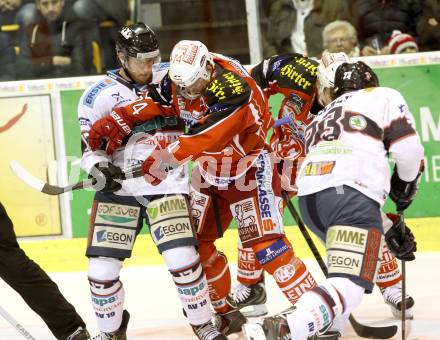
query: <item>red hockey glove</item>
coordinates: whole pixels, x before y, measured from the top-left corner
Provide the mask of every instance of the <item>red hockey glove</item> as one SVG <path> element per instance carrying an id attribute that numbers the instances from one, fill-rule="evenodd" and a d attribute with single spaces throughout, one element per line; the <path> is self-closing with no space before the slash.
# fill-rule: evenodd
<path id="1" fill-rule="evenodd" d="M 158 145 L 144 162 L 143 165 L 143 171 L 145 180 L 149 183 L 155 186 L 159 184 L 167 177 L 168 171 L 178 167 L 178 162 L 174 158 L 172 154 L 165 148 L 163 149 Z"/>
<path id="2" fill-rule="evenodd" d="M 101 150 L 105 150 L 107 154 L 112 154 L 114 150 L 121 146 L 124 138 L 131 133 L 133 126 L 131 122 L 125 119 L 121 113 L 121 108 L 116 108 L 109 115 L 102 118 L 94 123 L 89 133 L 88 142 L 93 151 L 100 149 Z"/>

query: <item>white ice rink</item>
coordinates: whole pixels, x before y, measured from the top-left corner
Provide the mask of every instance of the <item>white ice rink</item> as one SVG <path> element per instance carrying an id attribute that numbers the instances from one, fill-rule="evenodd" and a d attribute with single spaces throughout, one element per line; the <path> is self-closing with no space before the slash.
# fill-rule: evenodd
<path id="1" fill-rule="evenodd" d="M 183 340 L 196 339 L 186 322 L 181 312 L 181 308 L 171 280 L 165 266 L 133 266 L 122 270 L 121 278 L 125 286 L 126 296 L 125 308 L 131 313 L 128 335 L 128 339 L 178 339 Z M 411 324 L 412 329 L 408 339 L 413 340 L 440 340 L 440 273 L 439 269 L 440 253 L 420 253 L 415 262 L 407 263 L 407 283 L 408 291 L 414 298 L 416 303 L 414 307 L 415 318 Z M 74 305 L 87 324 L 89 330 L 93 335 L 97 334 L 96 323 L 89 299 L 89 287 L 85 271 L 67 273 L 49 273 L 68 300 Z M 42 321 L 34 312 L 30 310 L 17 293 L 16 293 L 0 279 L 0 305 L 5 309 L 18 321 L 38 340 L 55 339 Z M 400 323 L 391 318 L 391 313 L 388 306 L 384 304 L 378 289 L 371 295 L 365 296 L 363 303 L 354 313 L 355 317 L 360 321 L 373 324 L 390 323 Z M 278 312 L 289 305 L 283 296 L 278 290 L 272 278 L 267 277 L 268 305 L 270 313 Z M 25 339 L 2 318 L 0 318 L 0 340 Z M 319 268 L 313 259 L 304 260 L 313 273 L 320 273 Z M 342 339 L 357 339 L 350 326 Z M 322 280 L 323 276 L 315 274 L 318 280 Z M 398 334 L 394 339 L 400 339 L 400 330 Z M 230 336 L 230 339 L 237 339 L 237 336 Z M 233 275 L 236 267 L 231 267 Z"/>

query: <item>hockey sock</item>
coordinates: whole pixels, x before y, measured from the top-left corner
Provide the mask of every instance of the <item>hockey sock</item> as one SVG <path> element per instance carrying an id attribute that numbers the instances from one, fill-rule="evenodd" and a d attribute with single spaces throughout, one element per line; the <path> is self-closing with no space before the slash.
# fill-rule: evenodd
<path id="1" fill-rule="evenodd" d="M 208 285 L 200 260 L 199 256 L 194 246 L 186 246 L 184 247 L 179 247 L 167 250 L 162 253 L 163 256 L 177 288 L 177 292 L 180 298 L 188 320 L 191 325 L 201 325 L 211 320 L 212 315 L 209 296 Z"/>
<path id="2" fill-rule="evenodd" d="M 122 266 L 122 262 L 116 259 L 99 257 L 98 258 L 89 258 L 88 275 L 91 293 L 92 304 L 95 312 L 98 327 L 101 332 L 113 332 L 119 329 L 122 321 L 123 308 L 125 295 L 123 286 L 119 278 L 119 273 Z"/>
<path id="3" fill-rule="evenodd" d="M 217 313 L 226 313 L 232 308 L 227 304 L 226 299 L 231 289 L 231 276 L 226 256 L 221 252 L 217 251 L 213 243 L 209 243 L 201 242 L 199 246 L 199 251 L 202 263 L 207 279 L 209 287 L 209 293 L 212 305 L 214 309 Z"/>
<path id="4" fill-rule="evenodd" d="M 261 242 L 253 247 L 257 259 L 266 271 L 273 276 L 278 286 L 292 304 L 296 303 L 302 294 L 311 289 L 317 286 L 313 277 L 304 264 L 299 258 L 295 257 L 292 247 L 289 241 L 285 237 L 280 239 Z"/>
<path id="5" fill-rule="evenodd" d="M 401 276 L 397 260 L 393 254 L 389 250 L 385 242 L 384 243 L 382 256 L 378 274 L 376 279 L 376 283 L 379 288 L 383 289 L 392 286 L 401 281 Z"/>
<path id="6" fill-rule="evenodd" d="M 244 248 L 239 240 L 238 245 L 238 252 L 237 275 L 237 280 L 241 283 L 246 285 L 250 285 L 255 284 L 262 280 L 263 276 L 263 270 L 261 264 L 257 260 L 255 256 L 254 250 L 251 248 Z"/>
<path id="7" fill-rule="evenodd" d="M 316 287 L 312 290 L 303 294 L 296 304 L 296 310 L 287 316 L 287 320 L 292 334 L 292 339 L 304 339 L 328 328 L 335 318 L 345 319 L 345 315 L 347 315 L 360 304 L 363 295 L 364 289 L 345 278 L 330 278 L 325 281 L 323 285 Z"/>

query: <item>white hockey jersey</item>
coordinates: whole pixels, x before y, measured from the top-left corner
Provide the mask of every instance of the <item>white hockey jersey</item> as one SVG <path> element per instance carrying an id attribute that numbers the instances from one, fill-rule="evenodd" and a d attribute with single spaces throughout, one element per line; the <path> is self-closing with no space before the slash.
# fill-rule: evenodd
<path id="1" fill-rule="evenodd" d="M 379 87 L 351 92 L 341 96 L 325 107 L 306 128 L 306 155 L 297 177 L 298 196 L 312 194 L 330 187 L 337 187 L 343 185 L 350 186 L 383 205 L 389 193 L 391 176 L 388 154 L 396 163 L 399 176 L 402 180 L 413 181 L 417 175 L 423 155 L 423 148 L 414 126 L 414 121 L 406 102 L 399 92 L 391 88 Z"/>
<path id="2" fill-rule="evenodd" d="M 145 138 L 140 138 L 132 145 L 117 149 L 112 155 L 108 155 L 103 151 L 91 151 L 87 144 L 87 140 L 90 129 L 94 122 L 107 115 L 116 107 L 125 105 L 137 99 L 140 94 L 145 91 L 146 87 L 138 87 L 126 81 L 115 73 L 109 72 L 105 78 L 95 83 L 86 89 L 80 99 L 78 106 L 78 116 L 83 144 L 87 145 L 83 154 L 80 167 L 89 174 L 92 166 L 101 161 L 108 161 L 123 169 L 130 168 L 143 162 L 151 152 L 153 144 Z M 122 182 L 122 188 L 114 194 L 126 196 L 135 196 L 174 193 L 189 193 L 189 181 L 187 167 L 180 167 L 169 172 L 167 178 L 158 185 L 154 186 L 146 182 L 143 177 L 131 178 Z M 183 129 L 170 130 L 167 126 L 167 130 L 155 130 L 154 137 L 161 142 L 162 146 L 167 145 L 175 141 L 179 135 L 183 133 Z M 168 63 L 153 65 L 153 83 L 158 83 L 168 70 Z"/>

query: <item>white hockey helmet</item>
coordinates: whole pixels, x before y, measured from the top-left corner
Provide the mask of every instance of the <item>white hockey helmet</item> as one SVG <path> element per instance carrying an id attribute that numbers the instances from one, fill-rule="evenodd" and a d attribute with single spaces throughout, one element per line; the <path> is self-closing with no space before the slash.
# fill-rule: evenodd
<path id="1" fill-rule="evenodd" d="M 169 74 L 172 81 L 185 93 L 185 88 L 189 87 L 197 82 L 197 80 L 202 79 L 209 81 L 210 79 L 210 74 L 207 69 L 207 64 L 213 64 L 213 60 L 212 56 L 205 45 L 199 41 L 182 40 L 176 44 L 171 52 Z M 190 95 L 189 95 L 191 97 L 195 97 Z M 194 96 L 198 97 L 199 95 Z"/>
<path id="2" fill-rule="evenodd" d="M 333 53 L 328 52 L 324 52 L 319 63 L 317 76 L 319 81 L 318 92 L 318 99 L 322 105 L 323 92 L 325 88 L 334 88 L 334 81 L 337 68 L 344 63 L 351 63 L 350 59 L 347 54 L 343 52 Z"/>

